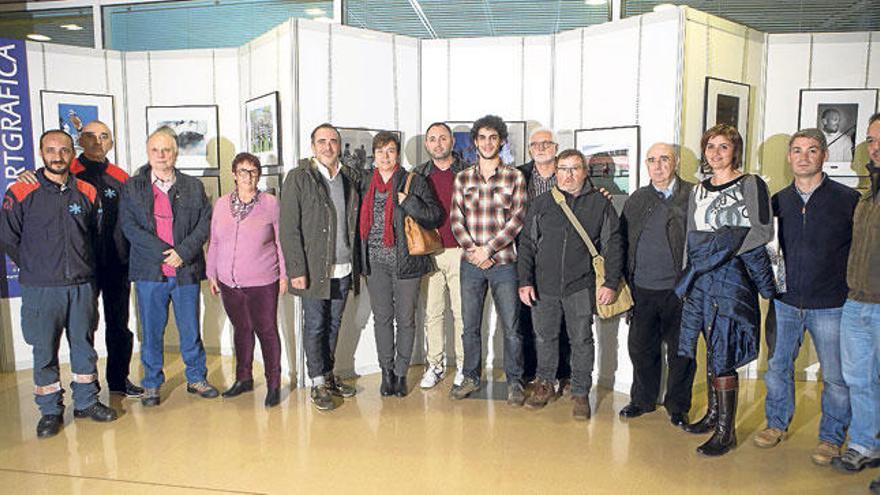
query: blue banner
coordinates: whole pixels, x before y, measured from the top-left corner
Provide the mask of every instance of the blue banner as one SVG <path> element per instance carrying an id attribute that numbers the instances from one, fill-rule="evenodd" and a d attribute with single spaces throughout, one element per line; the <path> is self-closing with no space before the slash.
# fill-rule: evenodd
<path id="1" fill-rule="evenodd" d="M 0 38 L 0 171 L 0 190 L 4 194 L 22 171 L 34 169 L 33 138 L 28 79 L 26 46 L 24 41 Z M 0 281 L 0 297 L 7 298 L 20 296 L 20 287 L 18 281 L 18 268 L 8 257 L 4 256 L 6 262 L 1 265 L 2 271 Z"/>

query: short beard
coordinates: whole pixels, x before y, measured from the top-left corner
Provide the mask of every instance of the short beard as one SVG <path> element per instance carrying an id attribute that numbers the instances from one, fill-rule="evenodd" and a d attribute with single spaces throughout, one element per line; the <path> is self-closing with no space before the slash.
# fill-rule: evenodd
<path id="1" fill-rule="evenodd" d="M 491 156 L 485 156 L 482 151 L 478 146 L 477 149 L 478 154 L 482 159 L 487 160 L 492 160 L 499 156 L 501 149 L 499 146 Z"/>

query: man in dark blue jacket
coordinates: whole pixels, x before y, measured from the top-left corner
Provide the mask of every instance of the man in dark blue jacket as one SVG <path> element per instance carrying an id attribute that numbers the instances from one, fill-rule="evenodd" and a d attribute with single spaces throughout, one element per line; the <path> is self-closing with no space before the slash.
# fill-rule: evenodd
<path id="1" fill-rule="evenodd" d="M 15 183 L 6 193 L 0 218 L 0 240 L 5 251 L 20 268 L 19 277 L 22 288 L 21 327 L 26 341 L 33 347 L 35 399 L 42 415 L 37 427 L 37 437 L 44 438 L 58 434 L 63 423 L 63 390 L 59 376 L 58 353 L 62 330 L 66 328 L 70 352 L 75 417 L 107 422 L 117 419 L 117 412 L 98 401 L 97 355 L 93 343 L 97 314 L 95 290 L 95 247 L 92 243 L 98 234 L 100 204 L 94 187 L 75 178 L 69 170 L 74 154 L 72 138 L 61 130 L 51 130 L 40 137 L 40 153 L 45 166 L 36 172 L 37 184 Z"/>
<path id="2" fill-rule="evenodd" d="M 175 166 L 178 150 L 176 136 L 166 127 L 152 133 L 147 142 L 148 163 L 126 182 L 120 210 L 123 231 L 131 246 L 130 251 L 129 278 L 135 283 L 139 313 L 143 331 L 141 358 L 144 370 L 142 402 L 144 406 L 158 406 L 160 401 L 159 388 L 164 381 L 163 364 L 164 331 L 167 321 L 169 299 L 173 305 L 179 335 L 180 351 L 186 367 L 187 391 L 205 398 L 218 397 L 218 392 L 206 379 L 207 372 L 205 351 L 200 335 L 200 281 L 205 280 L 205 263 L 203 247 L 209 236 L 211 207 L 201 182 L 196 178 L 177 172 Z"/>
<path id="3" fill-rule="evenodd" d="M 823 380 L 819 442 L 812 454 L 813 463 L 826 466 L 838 454 L 846 438 L 851 415 L 848 391 L 841 372 L 840 331 L 842 308 L 847 296 L 846 268 L 852 237 L 853 213 L 859 197 L 855 191 L 830 179 L 821 171 L 828 154 L 826 137 L 819 129 L 804 129 L 794 134 L 789 141 L 788 158 L 795 180 L 772 197 L 774 214 L 778 220 L 778 235 L 784 256 L 786 291 L 775 300 L 776 332 L 770 345 L 772 351 L 765 376 L 767 391 L 765 406 L 767 427 L 753 438 L 757 447 L 770 448 L 782 441 L 795 411 L 794 366 L 805 331 L 809 331 L 818 354 Z"/>

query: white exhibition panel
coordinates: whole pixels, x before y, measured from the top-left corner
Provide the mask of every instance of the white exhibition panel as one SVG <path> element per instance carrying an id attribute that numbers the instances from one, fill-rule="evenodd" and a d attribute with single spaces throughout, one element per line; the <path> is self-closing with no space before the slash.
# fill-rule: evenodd
<path id="1" fill-rule="evenodd" d="M 337 125 L 343 127 L 364 127 L 378 129 L 395 129 L 394 85 L 394 60 L 391 40 L 392 35 L 384 33 L 371 33 L 367 31 L 343 26 L 333 26 L 332 31 L 331 77 L 332 121 Z"/>
<path id="2" fill-rule="evenodd" d="M 524 38 L 524 67 L 522 85 L 522 91 L 524 96 L 522 112 L 524 119 L 540 123 L 547 127 L 551 126 L 554 96 L 553 91 L 554 66 L 553 51 L 553 36 L 533 36 Z"/>
<path id="3" fill-rule="evenodd" d="M 421 45 L 421 111 L 422 119 L 420 127 L 423 129 L 434 122 L 451 120 L 449 90 L 450 69 L 449 64 L 449 40 L 422 40 Z"/>
<path id="4" fill-rule="evenodd" d="M 495 114 L 506 120 L 525 120 L 522 113 L 523 81 L 522 37 L 500 37 L 486 39 L 478 38 L 456 39 L 450 40 L 449 68 L 450 100 L 450 119 L 456 121 L 472 121 L 486 114 Z"/>
<path id="5" fill-rule="evenodd" d="M 394 40 L 397 62 L 397 78 L 396 93 L 398 112 L 398 126 L 402 133 L 403 138 L 402 149 L 403 154 L 402 163 L 408 168 L 417 165 L 423 160 L 422 153 L 421 135 L 423 131 L 420 106 L 421 96 L 421 89 L 419 79 L 419 72 L 420 60 L 418 39 L 407 37 L 395 36 Z"/>
<path id="6" fill-rule="evenodd" d="M 580 125 L 584 128 L 610 127 L 624 125 L 635 125 L 637 115 L 640 56 L 639 52 L 640 42 L 639 17 L 625 19 L 616 23 L 608 23 L 585 28 L 583 43 L 583 91 L 581 98 L 583 120 Z M 670 65 L 665 71 L 672 72 L 674 66 Z"/>
<path id="7" fill-rule="evenodd" d="M 298 158 L 311 156 L 310 141 L 311 130 L 319 124 L 330 120 L 330 95 L 328 82 L 330 75 L 330 25 L 321 23 L 299 20 L 295 20 L 297 27 L 295 48 L 297 52 L 298 66 L 296 83 L 298 87 L 298 101 L 299 135 L 300 151 Z"/>
<path id="8" fill-rule="evenodd" d="M 581 113 L 581 87 L 583 74 L 581 70 L 583 29 L 579 29 L 561 33 L 555 36 L 556 41 L 555 48 L 556 57 L 555 64 L 553 118 L 549 125 L 560 131 L 559 148 L 564 149 L 574 146 L 572 130 L 582 128 Z"/>

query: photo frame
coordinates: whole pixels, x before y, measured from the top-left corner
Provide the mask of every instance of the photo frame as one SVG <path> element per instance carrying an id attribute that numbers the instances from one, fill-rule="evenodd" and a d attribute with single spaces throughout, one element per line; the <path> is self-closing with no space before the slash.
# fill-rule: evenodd
<path id="1" fill-rule="evenodd" d="M 585 129 L 574 130 L 575 147 L 585 155 L 589 171 L 589 177 L 595 187 L 602 187 L 615 196 L 628 195 L 635 191 L 639 185 L 640 153 L 640 126 L 636 125 Z"/>
<path id="2" fill-rule="evenodd" d="M 868 157 L 858 158 L 857 153 L 857 146 L 866 140 L 868 118 L 877 111 L 878 95 L 878 88 L 865 89 L 861 88 L 835 88 L 831 89 L 801 89 L 798 122 L 798 129 L 818 127 L 824 134 L 828 142 L 829 156 L 823 167 L 828 176 L 852 187 L 857 187 L 861 176 L 868 176 L 865 166 Z"/>
<path id="3" fill-rule="evenodd" d="M 526 125 L 526 121 L 504 121 L 508 129 L 508 140 L 502 148 L 500 155 L 504 164 L 511 166 L 518 166 L 523 164 L 529 159 L 526 150 L 527 146 Z M 470 132 L 473 126 L 474 121 L 449 121 L 445 123 L 451 128 L 456 141 L 453 149 L 466 164 L 474 164 L 477 160 L 477 151 L 470 136 Z"/>
<path id="4" fill-rule="evenodd" d="M 262 191 L 267 192 L 279 198 L 281 193 L 281 187 L 283 180 L 282 174 L 265 174 L 260 177 L 258 184 L 258 189 Z"/>
<path id="5" fill-rule="evenodd" d="M 750 96 L 750 85 L 734 81 L 711 77 L 705 77 L 704 98 L 703 132 L 718 124 L 724 123 L 734 126 L 739 132 L 743 139 L 743 149 L 748 151 L 748 144 Z"/>
<path id="6" fill-rule="evenodd" d="M 246 151 L 258 157 L 262 165 L 267 166 L 282 165 L 282 141 L 280 111 L 280 96 L 278 90 L 270 93 L 246 101 L 244 110 L 245 122 L 245 139 Z"/>
<path id="7" fill-rule="evenodd" d="M 209 203 L 213 206 L 222 194 L 221 183 L 219 175 L 197 175 L 196 177 L 201 181 L 204 187 Z M 186 175 L 191 175 L 189 171 L 185 171 Z"/>
<path id="8" fill-rule="evenodd" d="M 179 152 L 176 165 L 177 169 L 196 169 L 219 168 L 219 148 L 218 105 L 190 105 L 188 106 L 146 106 L 147 136 L 162 127 L 168 127 L 177 134 Z"/>
<path id="9" fill-rule="evenodd" d="M 60 129 L 70 134 L 74 142 L 75 152 L 78 156 L 83 150 L 79 145 L 79 135 L 83 126 L 94 120 L 99 120 L 109 127 L 115 141 L 116 138 L 114 97 L 110 95 L 40 90 L 42 126 L 43 130 Z M 114 147 L 107 155 L 110 162 L 116 163 L 116 148 Z"/>
<path id="10" fill-rule="evenodd" d="M 374 129 L 358 127 L 337 127 L 341 140 L 341 162 L 357 170 L 368 171 L 373 170 L 372 139 L 381 129 Z M 400 142 L 401 150 L 401 161 L 403 153 L 404 145 L 401 131 L 397 130 L 389 130 L 393 133 L 396 134 Z"/>

